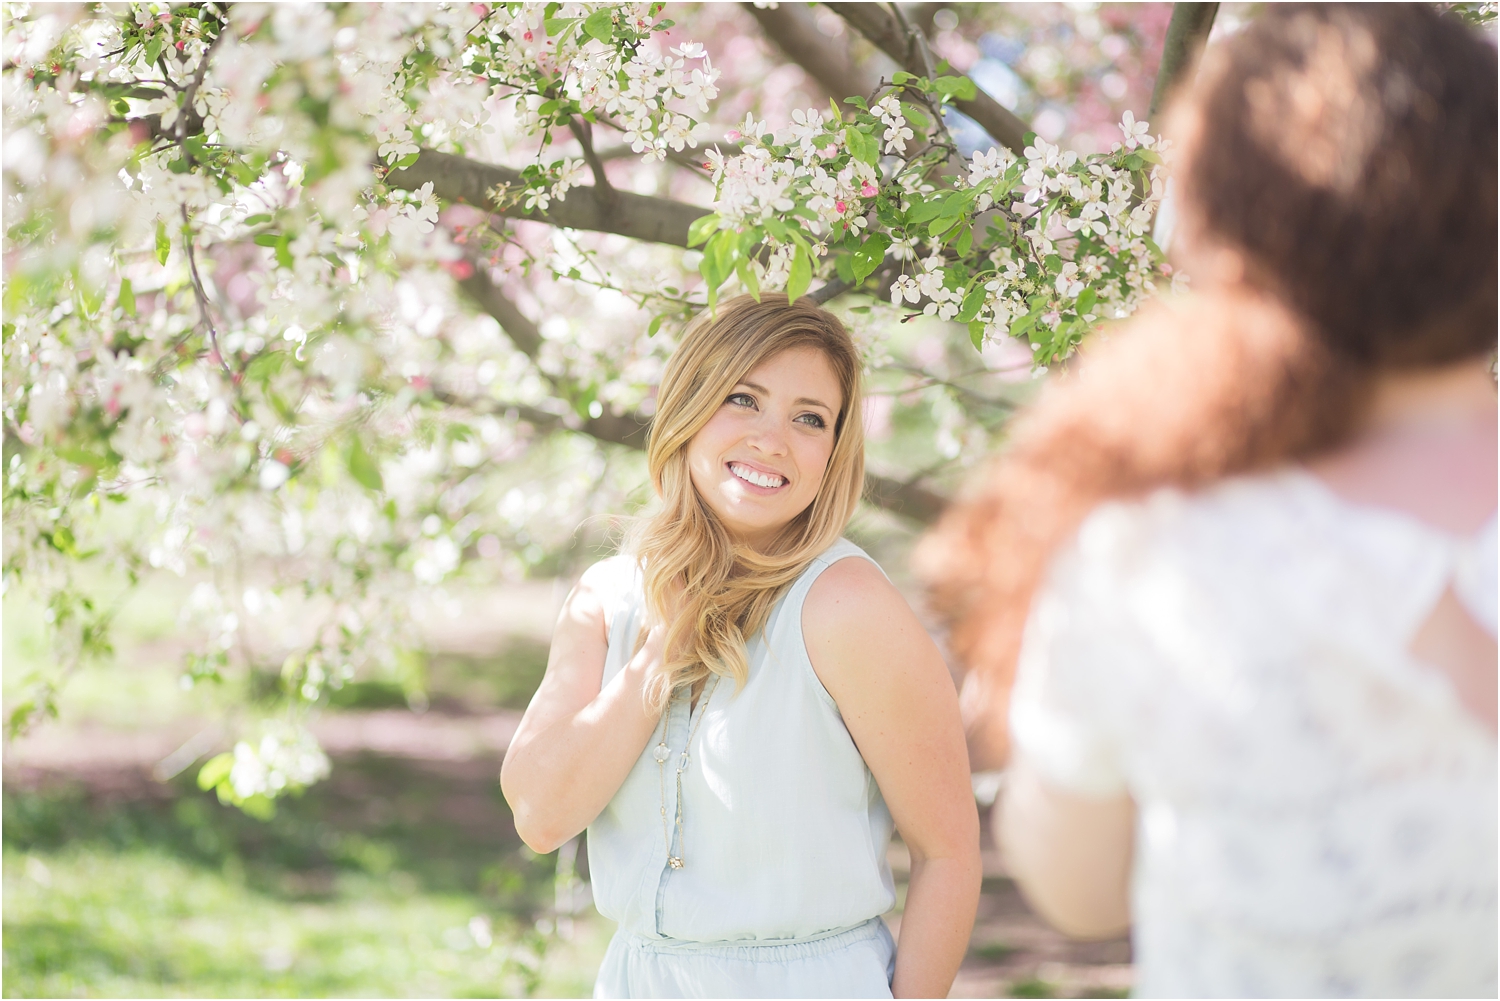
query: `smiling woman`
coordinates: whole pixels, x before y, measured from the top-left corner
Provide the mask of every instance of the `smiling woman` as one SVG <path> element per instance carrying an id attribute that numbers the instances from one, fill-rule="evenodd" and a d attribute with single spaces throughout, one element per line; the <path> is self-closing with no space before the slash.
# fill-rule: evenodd
<path id="1" fill-rule="evenodd" d="M 662 379 L 648 460 L 662 509 L 638 529 L 626 553 L 590 568 L 564 606 L 545 677 L 507 754 L 501 780 L 523 839 L 545 852 L 587 828 L 590 864 L 599 911 L 620 923 L 595 987 L 598 997 L 945 996 L 967 945 L 979 889 L 978 829 L 955 690 L 937 651 L 903 599 L 870 558 L 840 536 L 858 501 L 864 471 L 858 354 L 838 319 L 806 301 L 768 295 L 733 300 L 689 330 Z M 879 916 L 896 903 L 885 851 L 894 823 L 914 859 L 898 949 Z"/>

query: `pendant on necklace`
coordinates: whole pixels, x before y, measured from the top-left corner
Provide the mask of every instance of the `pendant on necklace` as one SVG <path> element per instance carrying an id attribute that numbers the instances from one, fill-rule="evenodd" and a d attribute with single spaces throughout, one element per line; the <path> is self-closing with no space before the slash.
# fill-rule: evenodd
<path id="1" fill-rule="evenodd" d="M 682 858 L 675 856 L 669 856 L 668 861 L 670 867 L 675 870 L 679 870 L 683 869 L 684 865 Z"/>
<path id="2" fill-rule="evenodd" d="M 663 741 L 654 747 L 653 755 L 655 759 L 659 764 L 663 764 L 671 754 L 670 749 Z"/>

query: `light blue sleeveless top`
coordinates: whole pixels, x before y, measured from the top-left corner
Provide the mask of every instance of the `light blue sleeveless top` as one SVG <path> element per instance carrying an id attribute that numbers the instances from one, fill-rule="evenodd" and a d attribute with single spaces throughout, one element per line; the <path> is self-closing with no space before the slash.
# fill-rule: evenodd
<path id="1" fill-rule="evenodd" d="M 808 657 L 802 633 L 802 603 L 815 580 L 830 564 L 847 557 L 871 558 L 851 542 L 840 540 L 814 561 L 775 604 L 764 629 L 748 643 L 749 677 L 743 689 L 724 679 L 689 717 L 686 699 L 674 702 L 665 739 L 672 753 L 663 767 L 653 753 L 664 732 L 661 724 L 614 798 L 588 829 L 587 848 L 596 908 L 620 924 L 620 933 L 650 940 L 738 944 L 768 944 L 820 938 L 866 924 L 895 905 L 894 886 L 886 855 L 893 823 L 880 791 Z M 612 615 L 604 677 L 606 684 L 633 655 L 644 604 L 639 571 L 634 567 Z M 683 745 L 696 725 L 688 767 L 682 778 L 683 842 L 676 832 L 676 768 Z M 669 867 L 667 839 L 684 868 Z M 669 831 L 663 835 L 663 806 Z"/>

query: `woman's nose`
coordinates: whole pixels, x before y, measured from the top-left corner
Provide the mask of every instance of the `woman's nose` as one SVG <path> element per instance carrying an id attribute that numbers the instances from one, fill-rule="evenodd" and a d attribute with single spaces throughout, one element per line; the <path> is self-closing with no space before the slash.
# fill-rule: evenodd
<path id="1" fill-rule="evenodd" d="M 780 422 L 770 415 L 763 415 L 752 430 L 747 439 L 747 444 L 768 455 L 783 455 L 788 451 L 786 433 Z"/>

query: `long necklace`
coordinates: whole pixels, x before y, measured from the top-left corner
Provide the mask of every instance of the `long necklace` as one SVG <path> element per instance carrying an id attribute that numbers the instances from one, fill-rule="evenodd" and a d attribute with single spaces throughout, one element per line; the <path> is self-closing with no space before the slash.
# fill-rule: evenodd
<path id="1" fill-rule="evenodd" d="M 720 677 L 715 675 L 707 690 L 703 694 L 697 720 L 691 728 L 676 768 L 676 800 L 675 823 L 678 842 L 678 854 L 673 855 L 671 851 L 671 838 L 665 796 L 665 764 L 672 752 L 666 743 L 675 698 L 670 699 L 664 716 L 661 737 L 652 754 L 659 765 L 659 783 L 661 799 L 660 812 L 662 823 L 664 843 L 668 856 L 668 864 L 674 871 L 684 868 L 684 845 L 682 777 L 690 761 L 689 753 L 693 739 L 706 713 L 708 702 L 717 686 Z"/>

